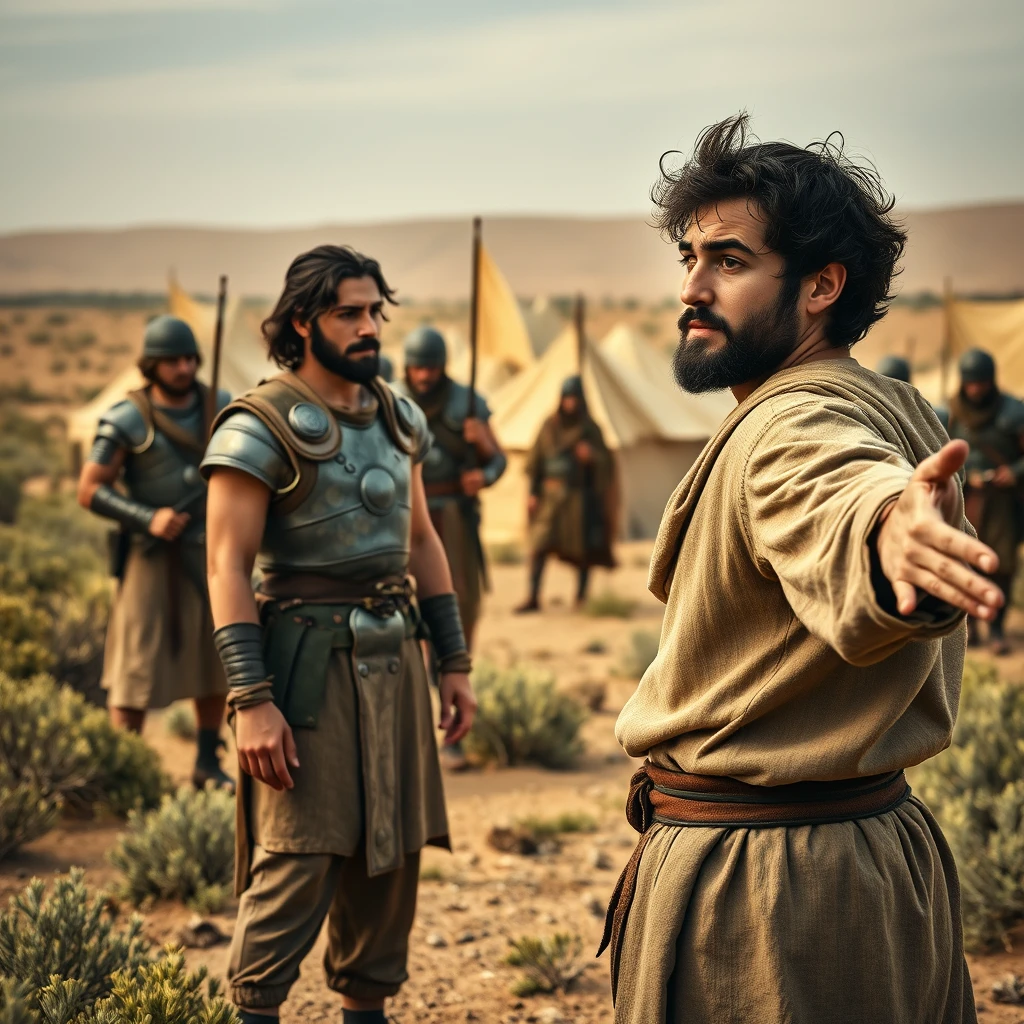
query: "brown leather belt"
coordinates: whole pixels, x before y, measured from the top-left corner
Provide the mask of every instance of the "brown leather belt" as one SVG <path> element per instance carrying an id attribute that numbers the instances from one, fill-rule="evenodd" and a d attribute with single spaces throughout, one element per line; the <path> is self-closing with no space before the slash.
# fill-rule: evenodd
<path id="1" fill-rule="evenodd" d="M 616 992 L 622 939 L 629 912 L 635 894 L 640 862 L 654 823 L 683 827 L 765 828 L 834 823 L 881 815 L 900 806 L 911 794 L 903 771 L 855 779 L 830 782 L 805 782 L 775 787 L 758 787 L 728 778 L 669 771 L 646 762 L 631 779 L 626 811 L 627 820 L 642 835 L 614 890 L 609 904 L 604 934 L 598 955 L 610 946 L 613 1000 Z"/>
<path id="2" fill-rule="evenodd" d="M 464 493 L 462 486 L 461 481 L 457 480 L 424 484 L 425 495 L 428 499 L 432 498 L 454 496 L 462 496 Z"/>

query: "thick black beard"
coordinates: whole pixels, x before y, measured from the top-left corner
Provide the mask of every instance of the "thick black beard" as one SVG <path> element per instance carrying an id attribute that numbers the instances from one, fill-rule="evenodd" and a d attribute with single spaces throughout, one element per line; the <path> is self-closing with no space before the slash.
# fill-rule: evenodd
<path id="1" fill-rule="evenodd" d="M 688 393 L 697 394 L 722 390 L 771 375 L 795 349 L 798 341 L 797 300 L 799 294 L 797 282 L 792 285 L 783 283 L 779 296 L 773 306 L 755 312 L 734 330 L 724 318 L 703 307 L 690 307 L 679 319 L 680 341 L 673 357 L 673 373 L 678 386 Z M 686 330 L 691 320 L 699 320 L 723 333 L 726 343 L 718 350 L 710 351 L 699 342 L 686 342 Z"/>
<path id="2" fill-rule="evenodd" d="M 180 387 L 166 383 L 158 377 L 154 382 L 167 394 L 175 398 L 183 398 L 190 394 L 196 387 L 196 382 L 194 376 L 187 385 Z"/>
<path id="3" fill-rule="evenodd" d="M 379 375 L 380 365 L 379 353 L 380 349 L 379 340 L 366 338 L 352 344 L 343 355 L 335 345 L 327 341 L 315 319 L 311 322 L 311 354 L 325 369 L 353 383 L 366 384 Z M 351 358 L 347 353 L 372 351 L 373 355 L 361 358 Z"/>

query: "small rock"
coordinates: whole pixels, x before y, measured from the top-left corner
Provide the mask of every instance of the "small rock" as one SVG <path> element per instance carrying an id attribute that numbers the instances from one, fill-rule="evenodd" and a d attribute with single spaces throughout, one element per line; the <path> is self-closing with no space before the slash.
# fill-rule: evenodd
<path id="1" fill-rule="evenodd" d="M 191 919 L 186 926 L 181 929 L 178 936 L 178 940 L 183 947 L 190 948 L 204 949 L 228 941 L 227 937 L 214 922 L 196 916 Z"/>
<path id="2" fill-rule="evenodd" d="M 476 935 L 471 931 L 464 931 L 455 940 L 457 944 L 466 944 L 476 941 Z"/>
<path id="3" fill-rule="evenodd" d="M 536 852 L 540 855 L 548 856 L 555 855 L 561 852 L 561 845 L 557 839 L 551 838 L 547 838 L 540 841 L 537 845 Z"/>
<path id="4" fill-rule="evenodd" d="M 468 903 L 462 900 L 448 904 L 445 908 L 447 912 L 466 912 L 469 908 Z"/>
<path id="5" fill-rule="evenodd" d="M 499 896 L 492 896 L 486 899 L 486 904 L 490 906 L 495 906 L 500 905 L 502 901 Z"/>
<path id="6" fill-rule="evenodd" d="M 494 826 L 487 835 L 487 842 L 494 849 L 505 854 L 531 855 L 537 853 L 539 847 L 536 840 L 527 830 L 515 828 L 505 828 Z"/>
<path id="7" fill-rule="evenodd" d="M 612 866 L 611 859 L 605 851 L 599 847 L 592 847 L 588 855 L 588 863 L 596 869 L 603 870 L 609 870 Z"/>
<path id="8" fill-rule="evenodd" d="M 495 972 L 488 970 L 482 970 L 478 976 L 481 980 L 490 980 L 495 978 L 496 976 Z"/>
<path id="9" fill-rule="evenodd" d="M 995 1002 L 1015 1005 L 1024 1005 L 1024 980 L 1017 975 L 1011 973 L 992 985 L 991 994 Z"/>
<path id="10" fill-rule="evenodd" d="M 16 872 L 16 876 L 20 881 L 29 877 L 29 873 L 28 869 L 24 868 L 19 868 Z"/>
<path id="11" fill-rule="evenodd" d="M 539 1010 L 536 1016 L 537 1024 L 568 1024 L 567 1020 L 558 1008 L 553 1006 L 549 1006 Z"/>
<path id="12" fill-rule="evenodd" d="M 546 924 L 552 925 L 557 924 L 557 918 L 551 914 L 547 913 L 542 917 L 542 921 Z"/>
<path id="13" fill-rule="evenodd" d="M 584 893 L 581 899 L 584 906 L 591 915 L 598 918 L 604 917 L 606 913 L 606 906 L 593 893 Z"/>
<path id="14" fill-rule="evenodd" d="M 425 940 L 428 946 L 436 948 L 442 948 L 447 947 L 448 944 L 446 939 L 439 933 L 434 932 L 427 935 L 426 940 Z"/>

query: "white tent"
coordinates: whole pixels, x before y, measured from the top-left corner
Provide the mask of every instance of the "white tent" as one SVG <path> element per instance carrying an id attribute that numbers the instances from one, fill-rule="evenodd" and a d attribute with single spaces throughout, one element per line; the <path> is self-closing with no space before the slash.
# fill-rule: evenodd
<path id="1" fill-rule="evenodd" d="M 666 501 L 733 403 L 728 397 L 694 398 L 673 389 L 670 362 L 639 337 L 617 327 L 604 345 L 587 345 L 583 368 L 584 388 L 590 413 L 598 423 L 610 448 L 617 454 L 622 506 L 622 528 L 626 537 L 650 537 L 656 532 Z M 525 536 L 527 483 L 524 471 L 525 460 L 546 418 L 557 409 L 562 381 L 579 370 L 575 330 L 567 327 L 538 362 L 518 375 L 493 396 L 495 432 L 509 455 L 509 468 L 499 484 L 484 492 L 484 538 L 491 543 L 520 540 Z"/>
<path id="2" fill-rule="evenodd" d="M 234 397 L 255 385 L 262 379 L 279 371 L 267 356 L 265 346 L 254 327 L 250 325 L 238 299 L 230 299 L 227 304 L 221 356 L 219 385 Z M 68 441 L 86 453 L 95 435 L 96 426 L 101 415 L 130 392 L 145 383 L 133 364 L 124 370 L 88 403 L 69 414 L 67 420 Z M 212 352 L 217 308 L 212 303 L 193 300 L 173 279 L 169 288 L 169 313 L 190 323 L 203 357 L 198 377 L 208 384 L 213 358 Z"/>

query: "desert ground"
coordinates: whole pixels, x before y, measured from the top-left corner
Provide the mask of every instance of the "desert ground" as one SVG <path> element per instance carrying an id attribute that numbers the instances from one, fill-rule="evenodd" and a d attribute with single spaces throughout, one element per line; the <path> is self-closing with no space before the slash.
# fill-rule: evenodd
<path id="1" fill-rule="evenodd" d="M 631 853 L 635 836 L 623 817 L 624 796 L 634 763 L 622 753 L 613 736 L 614 717 L 636 684 L 618 671 L 635 631 L 658 631 L 662 608 L 644 587 L 649 545 L 634 543 L 621 547 L 619 569 L 596 574 L 593 591 L 635 603 L 630 617 L 593 617 L 572 611 L 573 574 L 565 567 L 552 565 L 546 583 L 544 614 L 522 619 L 511 612 L 523 594 L 525 567 L 497 564 L 479 639 L 479 656 L 503 664 L 517 660 L 546 668 L 568 689 L 584 682 L 605 684 L 606 702 L 585 724 L 586 752 L 574 770 L 555 772 L 532 768 L 482 769 L 446 776 L 454 852 L 427 849 L 410 964 L 411 980 L 389 1009 L 395 1022 L 570 1022 L 588 1024 L 612 1020 L 606 958 L 593 960 L 603 927 L 603 909 L 618 874 Z M 105 858 L 121 826 L 109 822 L 68 822 L 0 864 L 0 900 L 21 888 L 32 875 L 48 878 L 75 865 L 85 866 L 92 886 L 112 884 L 116 874 Z M 586 967 L 577 985 L 566 995 L 517 998 L 509 990 L 519 971 L 503 963 L 511 939 L 558 932 L 580 935 Z M 486 841 L 492 827 L 512 824 L 527 816 L 551 817 L 565 811 L 590 813 L 598 825 L 594 832 L 564 836 L 561 849 L 530 856 L 497 852 Z M 1024 975 L 1024 935 L 1017 950 L 969 958 L 982 1021 L 1009 1024 L 1024 1021 L 1024 1008 L 995 1004 L 990 997 L 991 984 L 1012 971 Z M 321 965 L 323 938 L 308 959 L 281 1019 L 287 1024 L 337 1020 L 339 1000 L 324 986 Z M 192 747 L 168 733 L 163 714 L 151 715 L 144 735 L 159 750 L 166 769 L 176 780 L 186 780 L 191 768 Z M 192 913 L 177 903 L 144 907 L 147 934 L 157 943 L 174 941 Z M 1024 616 L 1017 612 L 1011 626 L 1017 652 L 999 665 L 1007 675 L 1024 674 Z M 190 964 L 206 963 L 214 975 L 222 975 L 227 957 L 226 943 L 188 953 Z M 211 918 L 226 936 L 232 932 L 235 911 L 230 907 Z"/>

